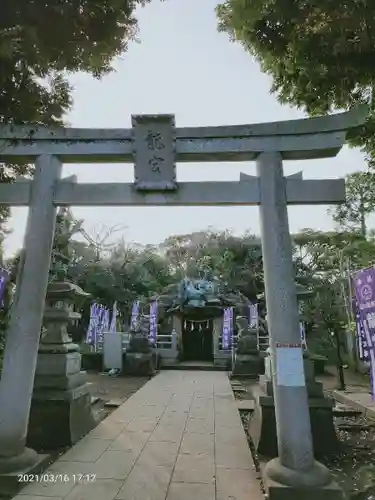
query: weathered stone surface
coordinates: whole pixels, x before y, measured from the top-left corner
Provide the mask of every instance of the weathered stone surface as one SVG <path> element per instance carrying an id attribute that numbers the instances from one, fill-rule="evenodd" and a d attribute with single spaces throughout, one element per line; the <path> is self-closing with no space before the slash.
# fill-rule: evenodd
<path id="1" fill-rule="evenodd" d="M 321 464 L 317 462 L 308 470 L 299 471 L 285 468 L 281 463 L 279 459 L 277 458 L 267 463 L 263 472 L 263 481 L 266 491 L 268 500 L 315 500 L 317 497 L 320 500 L 344 500 L 345 496 L 342 489 L 333 480 L 327 468 Z"/>
<path id="2" fill-rule="evenodd" d="M 362 413 L 361 411 L 351 407 L 344 405 L 340 404 L 336 404 L 336 405 L 333 410 L 333 416 L 336 417 L 353 417 L 361 415 Z"/>
<path id="3" fill-rule="evenodd" d="M 276 426 L 275 409 L 273 397 L 262 394 L 258 394 L 255 398 L 255 408 L 254 413 L 250 421 L 249 431 L 256 449 L 258 453 L 267 457 L 272 458 L 278 456 Z M 309 399 L 309 406 L 314 449 L 314 453 L 317 458 L 337 452 L 339 445 L 333 422 L 332 408 L 334 403 L 330 399 L 319 398 L 315 399 Z"/>
<path id="4" fill-rule="evenodd" d="M 258 354 L 257 339 L 256 335 L 254 335 L 249 332 L 249 333 L 244 334 L 244 333 L 239 337 L 236 349 L 236 353 L 239 354 Z"/>
<path id="5" fill-rule="evenodd" d="M 26 479 L 28 476 L 33 477 L 33 475 L 39 474 L 43 471 L 50 461 L 51 457 L 47 454 L 36 455 L 34 451 L 26 447 L 23 454 L 13 459 L 0 459 L 0 496 L 3 497 L 11 498 L 21 490 L 26 484 L 20 481 L 20 471 Z"/>
<path id="6" fill-rule="evenodd" d="M 66 375 L 56 375 L 46 376 L 36 375 L 34 381 L 34 391 L 42 389 L 52 389 L 59 390 L 72 389 L 84 385 L 87 381 L 87 375 L 85 371 L 81 371 L 79 372 L 68 376 Z"/>
<path id="7" fill-rule="evenodd" d="M 31 408 L 28 429 L 27 444 L 38 451 L 45 450 L 53 450 L 74 444 L 92 429 L 96 425 L 91 408 L 91 396 L 88 384 L 83 384 L 74 389 L 60 390 L 44 390 L 34 391 Z"/>
<path id="8" fill-rule="evenodd" d="M 222 397 L 232 393 L 227 375 L 221 372 L 186 371 L 182 372 L 162 372 L 152 379 L 117 409 L 95 429 L 49 467 L 45 474 L 65 474 L 71 478 L 75 474 L 95 475 L 96 480 L 92 482 L 49 483 L 28 485 L 17 500 L 49 498 L 64 498 L 86 500 L 106 499 L 141 500 L 186 500 L 193 497 L 199 500 L 227 500 L 232 497 L 238 500 L 262 500 L 259 476 L 255 469 L 245 433 L 233 398 Z"/>
<path id="9" fill-rule="evenodd" d="M 236 351 L 235 349 L 234 361 L 232 369 L 232 376 L 244 378 L 257 378 L 262 370 L 262 362 L 261 362 L 258 348 L 257 331 L 255 328 L 250 328 L 246 317 L 238 316 L 236 319 L 236 325 L 238 333 Z"/>
<path id="10" fill-rule="evenodd" d="M 127 353 L 146 353 L 144 354 L 150 353 L 151 347 L 150 349 L 150 344 L 148 338 L 140 335 L 141 334 L 132 334 L 129 341 L 129 345 L 127 351 Z"/>
<path id="11" fill-rule="evenodd" d="M 248 354 L 235 354 L 235 360 L 232 372 L 232 376 L 236 377 L 247 378 L 257 378 L 259 375 L 261 367 L 261 361 L 258 355 Z"/>
<path id="12" fill-rule="evenodd" d="M 269 479 L 264 479 L 265 486 L 268 500 L 317 500 L 315 499 L 324 500 L 344 500 L 344 495 L 342 490 L 337 483 L 332 481 L 329 485 L 315 487 L 311 486 L 307 488 L 300 488 L 281 484 Z"/>
<path id="13" fill-rule="evenodd" d="M 93 428 L 95 423 L 91 407 L 91 397 L 86 372 L 81 371 L 81 356 L 78 345 L 72 343 L 67 331 L 68 323 L 80 317 L 79 313 L 72 312 L 73 299 L 77 296 L 88 296 L 81 289 L 72 283 L 60 282 L 53 282 L 48 285 L 46 301 L 47 305 L 44 316 L 46 331 L 40 343 L 31 406 L 27 439 L 28 445 L 37 450 L 54 450 L 66 446 L 72 445 Z"/>
<path id="14" fill-rule="evenodd" d="M 308 357 L 304 357 L 303 361 L 304 365 L 304 369 L 306 386 L 309 399 L 310 398 L 323 398 L 324 396 L 323 384 L 315 381 L 315 375 L 313 363 Z M 273 391 L 272 368 L 271 357 L 268 351 L 265 361 L 265 371 L 264 375 L 260 376 L 260 387 L 265 394 L 273 397 Z"/>
<path id="15" fill-rule="evenodd" d="M 319 382 L 311 381 L 306 384 L 308 396 L 310 398 L 324 398 L 323 384 Z M 273 397 L 273 383 L 271 379 L 270 381 L 266 375 L 261 375 L 259 384 L 262 391 L 267 395 Z"/>
<path id="16" fill-rule="evenodd" d="M 254 400 L 237 400 L 236 402 L 238 410 L 241 411 L 253 411 L 255 408 L 255 404 Z"/>
<path id="17" fill-rule="evenodd" d="M 62 354 L 40 352 L 38 356 L 36 372 L 37 375 L 56 375 L 63 374 L 68 376 L 74 374 L 79 373 L 81 365 L 81 355 L 79 352 L 61 353 Z"/>
<path id="18" fill-rule="evenodd" d="M 125 374 L 137 376 L 151 376 L 155 374 L 156 370 L 157 362 L 156 355 L 150 352 L 146 353 L 138 352 L 127 352 L 125 360 L 125 364 L 123 370 Z"/>

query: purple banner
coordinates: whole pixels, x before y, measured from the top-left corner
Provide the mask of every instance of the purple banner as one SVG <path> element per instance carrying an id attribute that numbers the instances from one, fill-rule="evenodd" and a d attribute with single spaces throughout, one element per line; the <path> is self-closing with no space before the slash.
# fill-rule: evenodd
<path id="1" fill-rule="evenodd" d="M 372 399 L 375 401 L 375 355 L 374 351 L 375 341 L 375 268 L 371 267 L 357 272 L 351 276 L 351 280 L 353 289 L 354 299 L 356 303 L 356 318 L 358 339 L 362 346 L 363 358 L 370 362 L 371 388 Z"/>
<path id="2" fill-rule="evenodd" d="M 103 344 L 104 320 L 105 310 L 104 306 L 100 305 L 98 305 L 97 323 L 96 338 L 96 344 Z"/>
<path id="3" fill-rule="evenodd" d="M 139 301 L 134 301 L 132 306 L 131 317 L 130 326 L 133 330 L 136 325 L 138 318 L 140 310 L 140 301 L 138 300 Z"/>
<path id="4" fill-rule="evenodd" d="M 258 326 L 258 304 L 250 304 L 249 307 L 249 327 L 252 328 L 257 328 Z"/>
<path id="5" fill-rule="evenodd" d="M 113 307 L 111 319 L 109 330 L 112 333 L 116 333 L 117 329 L 117 301 L 115 301 Z"/>
<path id="6" fill-rule="evenodd" d="M 96 349 L 98 344 L 103 344 L 104 332 L 108 332 L 110 327 L 109 320 L 109 310 L 105 307 L 97 303 L 92 303 L 90 310 L 90 319 L 87 331 L 86 338 L 86 344 L 93 345 Z"/>
<path id="7" fill-rule="evenodd" d="M 224 309 L 223 319 L 222 342 L 222 350 L 226 350 L 230 349 L 231 345 L 232 336 L 233 330 L 233 309 L 234 308 L 230 307 Z"/>
<path id="8" fill-rule="evenodd" d="M 300 334 L 302 346 L 303 349 L 307 349 L 306 338 L 305 324 L 302 320 L 299 324 L 300 328 Z"/>
<path id="9" fill-rule="evenodd" d="M 90 308 L 90 318 L 86 336 L 86 343 L 90 345 L 95 345 L 96 343 L 97 332 L 98 320 L 98 311 L 99 313 L 98 305 L 97 303 L 93 303 Z"/>
<path id="10" fill-rule="evenodd" d="M 109 309 L 105 308 L 104 308 L 102 316 L 102 323 L 101 327 L 103 334 L 110 331 L 110 314 Z"/>
<path id="11" fill-rule="evenodd" d="M 369 352 L 365 335 L 364 327 L 360 318 L 361 318 L 360 312 L 357 301 L 355 295 L 353 298 L 353 311 L 355 315 L 356 331 L 356 340 L 358 348 L 358 352 L 360 360 L 367 362 L 369 361 Z"/>
<path id="12" fill-rule="evenodd" d="M 6 287 L 7 284 L 10 278 L 10 274 L 7 270 L 3 269 L 1 269 L 0 272 L 0 300 L 1 308 L 4 304 L 4 295 Z"/>
<path id="13" fill-rule="evenodd" d="M 156 345 L 157 333 L 157 322 L 158 306 L 156 301 L 155 301 L 150 304 L 150 325 L 149 338 L 152 345 Z"/>

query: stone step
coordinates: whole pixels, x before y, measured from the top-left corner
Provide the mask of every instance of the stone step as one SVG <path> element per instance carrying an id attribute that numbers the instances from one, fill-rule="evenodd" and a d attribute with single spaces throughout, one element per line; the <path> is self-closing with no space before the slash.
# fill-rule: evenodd
<path id="1" fill-rule="evenodd" d="M 333 416 L 336 417 L 352 417 L 359 416 L 363 413 L 362 412 L 352 407 L 341 404 L 336 404 L 336 405 L 333 409 Z"/>
<path id="2" fill-rule="evenodd" d="M 244 393 L 248 392 L 247 391 L 244 387 L 239 387 L 240 386 L 236 387 L 232 387 L 233 392 Z"/>
<path id="3" fill-rule="evenodd" d="M 107 401 L 104 405 L 104 407 L 109 408 L 115 408 L 120 407 L 123 401 L 120 399 L 114 399 Z"/>
<path id="4" fill-rule="evenodd" d="M 356 422 L 351 423 L 347 422 L 342 422 L 344 423 L 339 423 L 337 426 L 339 430 L 345 431 L 353 433 L 357 433 L 370 430 L 373 426 L 369 425 L 371 424 L 355 423 Z"/>
<path id="5" fill-rule="evenodd" d="M 243 387 L 243 386 L 242 382 L 234 380 L 233 380 L 229 383 L 231 383 L 232 388 L 237 387 Z"/>
<path id="6" fill-rule="evenodd" d="M 237 407 L 239 411 L 253 411 L 255 408 L 255 401 L 253 400 L 236 400 Z"/>
<path id="7" fill-rule="evenodd" d="M 178 363 L 171 365 L 165 366 L 161 366 L 160 369 L 161 371 L 168 370 L 176 370 L 207 371 L 227 371 L 227 368 L 224 366 L 215 366 L 213 363 L 211 364 L 195 362 L 197 363 L 186 363 L 180 362 L 182 363 Z"/>

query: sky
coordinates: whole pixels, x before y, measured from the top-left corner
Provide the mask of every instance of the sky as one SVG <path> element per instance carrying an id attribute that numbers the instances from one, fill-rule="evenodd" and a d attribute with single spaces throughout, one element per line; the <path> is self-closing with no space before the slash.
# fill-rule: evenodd
<path id="1" fill-rule="evenodd" d="M 278 103 L 275 95 L 270 95 L 271 79 L 260 71 L 259 66 L 239 44 L 231 43 L 227 35 L 218 32 L 215 12 L 216 0 L 168 0 L 164 2 L 154 1 L 137 12 L 139 23 L 139 42 L 131 43 L 128 51 L 114 62 L 115 72 L 99 81 L 86 74 L 75 74 L 70 79 L 74 89 L 74 105 L 67 119 L 69 126 L 88 128 L 131 128 L 131 114 L 175 114 L 176 127 L 244 124 L 301 118 L 303 112 Z M 84 227 L 91 236 L 106 227 L 119 226 L 124 229 L 112 238 L 123 237 L 127 243 L 156 244 L 173 234 L 189 233 L 211 227 L 219 230 L 232 229 L 237 235 L 249 230 L 254 233 L 259 232 L 258 207 L 178 207 L 98 208 L 73 208 L 74 215 L 85 220 Z M 359 151 L 345 147 L 335 159 L 284 162 L 286 175 L 302 170 L 305 178 L 337 178 L 366 167 L 363 156 Z M 177 164 L 178 181 L 238 180 L 241 172 L 255 174 L 255 163 Z M 74 165 L 64 165 L 64 176 L 76 174 L 79 182 L 133 182 L 133 167 L 129 164 L 114 164 Z M 332 219 L 326 214 L 327 206 L 299 207 L 289 207 L 290 228 L 293 233 L 306 227 L 324 230 L 333 228 Z M 27 208 L 13 208 L 10 228 L 14 231 L 5 242 L 6 254 L 13 254 L 22 244 L 27 212 Z"/>

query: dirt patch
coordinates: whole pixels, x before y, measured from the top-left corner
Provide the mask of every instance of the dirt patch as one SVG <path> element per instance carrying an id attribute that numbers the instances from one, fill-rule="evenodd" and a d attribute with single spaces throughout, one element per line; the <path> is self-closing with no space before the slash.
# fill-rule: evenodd
<path id="1" fill-rule="evenodd" d="M 91 385 L 91 394 L 93 398 L 99 398 L 92 406 L 95 416 L 99 421 L 105 418 L 121 404 L 123 403 L 142 387 L 149 379 L 149 377 L 136 377 L 110 376 L 105 373 L 88 372 L 88 381 Z"/>

